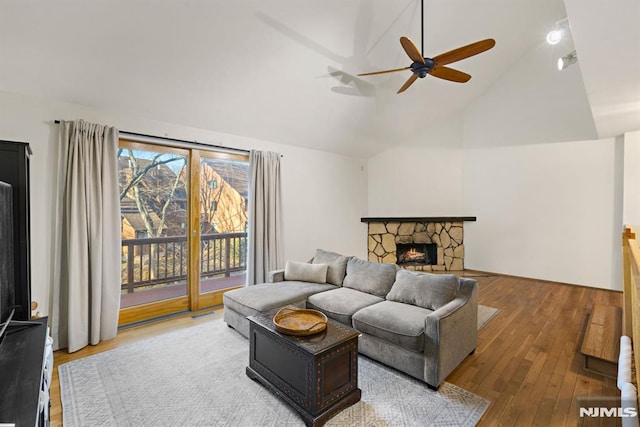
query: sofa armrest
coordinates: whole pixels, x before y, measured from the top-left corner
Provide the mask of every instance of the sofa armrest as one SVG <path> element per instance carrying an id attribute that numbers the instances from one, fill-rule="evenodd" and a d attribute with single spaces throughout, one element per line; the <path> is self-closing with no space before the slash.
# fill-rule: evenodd
<path id="1" fill-rule="evenodd" d="M 273 283 L 280 282 L 284 281 L 284 274 L 285 270 L 283 269 L 279 269 L 281 270 L 275 270 L 271 271 L 268 273 L 267 282 L 269 283 Z"/>
<path id="2" fill-rule="evenodd" d="M 478 311 L 477 292 L 477 281 L 464 278 L 461 282 L 461 292 L 459 296 L 442 307 L 427 316 L 425 324 L 425 356 L 432 361 L 425 365 L 425 377 L 428 383 L 437 387 L 468 355 L 474 351 L 477 345 L 477 315 Z"/>
<path id="3" fill-rule="evenodd" d="M 457 311 L 461 310 L 465 304 L 469 301 L 469 297 L 459 296 L 427 316 L 427 324 L 435 322 L 439 322 L 449 317 L 457 315 Z"/>

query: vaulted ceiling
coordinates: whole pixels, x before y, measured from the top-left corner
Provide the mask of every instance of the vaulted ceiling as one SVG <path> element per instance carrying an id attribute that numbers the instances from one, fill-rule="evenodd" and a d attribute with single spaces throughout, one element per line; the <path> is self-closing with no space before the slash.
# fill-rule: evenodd
<path id="1" fill-rule="evenodd" d="M 425 56 L 431 56 L 490 36 L 498 42 L 493 50 L 454 64 L 457 68 L 474 76 L 468 84 L 456 84 L 428 76 L 399 96 L 394 93 L 409 76 L 409 72 L 358 78 L 357 73 L 410 65 L 399 43 L 399 37 L 406 34 L 420 46 L 420 2 L 416 0 L 183 0 L 179 1 L 81 0 L 4 0 L 0 5 L 0 91 L 52 98 L 102 109 L 124 111 L 141 117 L 361 157 L 371 156 L 459 113 L 494 84 L 516 62 L 534 48 L 539 48 L 546 32 L 569 13 L 582 74 L 598 130 L 603 137 L 640 129 L 640 34 L 640 11 L 637 0 L 584 0 L 564 0 L 425 0 Z M 617 31 L 613 46 L 602 34 L 611 28 Z M 623 26 L 615 20 L 624 15 Z"/>

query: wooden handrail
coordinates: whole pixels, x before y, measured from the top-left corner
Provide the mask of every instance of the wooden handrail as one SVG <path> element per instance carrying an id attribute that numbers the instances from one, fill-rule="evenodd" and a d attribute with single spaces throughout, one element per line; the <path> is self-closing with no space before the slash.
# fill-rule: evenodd
<path id="1" fill-rule="evenodd" d="M 186 242 L 187 239 L 185 235 L 181 236 L 170 236 L 160 237 L 146 238 L 124 239 L 122 241 L 123 245 L 128 244 L 152 244 L 156 243 L 179 242 Z M 247 237 L 247 232 L 235 232 L 233 233 L 224 233 L 202 234 L 201 237 L 201 241 L 204 240 L 223 239 L 227 237 L 233 238 L 234 237 Z"/>
<path id="2" fill-rule="evenodd" d="M 632 229 L 632 227 L 627 225 L 622 233 L 623 277 L 623 334 L 631 337 L 632 331 L 632 313 L 631 290 L 631 251 L 629 245 L 629 240 L 635 240 L 635 234 Z"/>
<path id="3" fill-rule="evenodd" d="M 623 265 L 623 334 L 631 337 L 632 345 L 634 349 L 634 360 L 635 372 L 640 372 L 640 347 L 637 346 L 640 341 L 640 248 L 636 239 L 637 234 L 632 226 L 626 225 L 622 235 Z"/>

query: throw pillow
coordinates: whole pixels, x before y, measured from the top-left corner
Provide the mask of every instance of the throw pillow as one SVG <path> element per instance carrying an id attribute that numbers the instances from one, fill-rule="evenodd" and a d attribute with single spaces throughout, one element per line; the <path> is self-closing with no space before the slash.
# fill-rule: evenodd
<path id="1" fill-rule="evenodd" d="M 454 299 L 459 289 L 459 281 L 456 275 L 450 274 L 435 274 L 414 272 L 406 270 L 399 270 L 396 275 L 396 280 L 386 298 L 387 300 L 410 304 L 433 310 L 436 310 Z"/>
<path id="2" fill-rule="evenodd" d="M 313 264 L 328 264 L 327 279 L 327 283 L 329 283 L 338 286 L 342 286 L 346 271 L 347 263 L 350 258 L 334 252 L 326 251 L 318 248 L 312 261 Z"/>
<path id="3" fill-rule="evenodd" d="M 394 264 L 384 264 L 366 261 L 353 257 L 347 262 L 346 275 L 343 282 L 343 286 L 361 291 L 384 298 L 387 294 L 393 285 L 398 267 Z"/>
<path id="4" fill-rule="evenodd" d="M 288 281 L 301 281 L 319 283 L 326 283 L 328 265 L 324 264 L 312 264 L 301 262 L 287 261 L 285 266 L 284 279 Z"/>

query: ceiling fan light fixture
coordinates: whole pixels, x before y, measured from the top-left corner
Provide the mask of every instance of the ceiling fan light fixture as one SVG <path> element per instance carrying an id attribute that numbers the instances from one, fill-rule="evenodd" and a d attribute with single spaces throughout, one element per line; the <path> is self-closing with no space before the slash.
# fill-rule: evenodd
<path id="1" fill-rule="evenodd" d="M 558 59 L 557 64 L 558 70 L 560 71 L 565 69 L 571 65 L 577 62 L 577 55 L 575 50 L 570 53 Z"/>
<path id="2" fill-rule="evenodd" d="M 466 83 L 471 79 L 471 75 L 455 69 L 445 66 L 447 65 L 481 53 L 494 47 L 495 43 L 495 39 L 484 39 L 446 52 L 431 58 L 425 57 L 423 50 L 419 50 L 415 44 L 406 36 L 400 37 L 400 44 L 409 58 L 412 62 L 410 66 L 406 67 L 388 70 L 357 74 L 357 76 L 363 76 L 376 75 L 399 72 L 406 70 L 411 70 L 412 74 L 397 93 L 402 93 L 408 88 L 419 78 L 423 78 L 429 75 L 445 80 L 460 83 Z M 421 33 L 423 37 L 423 46 L 424 44 L 424 0 L 421 3 Z"/>

